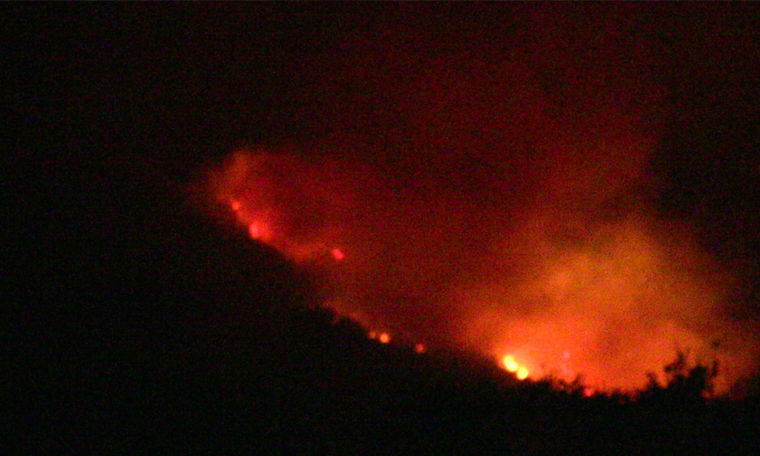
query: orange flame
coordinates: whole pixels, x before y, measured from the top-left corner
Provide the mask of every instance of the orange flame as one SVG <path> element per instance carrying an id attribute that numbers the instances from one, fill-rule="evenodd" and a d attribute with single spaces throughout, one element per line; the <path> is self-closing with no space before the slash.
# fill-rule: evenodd
<path id="1" fill-rule="evenodd" d="M 519 366 L 512 355 L 506 355 L 503 360 L 503 363 L 507 371 L 514 373 L 518 370 Z"/>
<path id="2" fill-rule="evenodd" d="M 514 374 L 520 380 L 526 379 L 529 375 L 529 370 L 524 366 L 519 364 L 515 359 L 513 355 L 509 354 L 503 357 L 502 362 L 503 367 L 509 372 Z"/>
<path id="3" fill-rule="evenodd" d="M 723 391 L 753 364 L 756 347 L 748 335 L 752 328 L 730 327 L 728 318 L 719 312 L 727 277 L 700 251 L 686 226 L 659 221 L 641 211 L 598 221 L 579 208 L 569 208 L 550 202 L 537 203 L 537 208 L 520 212 L 522 218 L 512 222 L 510 236 L 496 236 L 488 251 L 477 255 L 476 248 L 460 240 L 467 237 L 466 210 L 444 210 L 449 201 L 428 195 L 410 208 L 405 194 L 398 213 L 382 205 L 365 202 L 378 216 L 366 220 L 350 215 L 367 209 L 352 203 L 367 191 L 362 188 L 340 189 L 340 179 L 318 166 L 309 167 L 292 157 L 240 152 L 214 177 L 212 188 L 215 196 L 253 239 L 270 245 L 295 262 L 328 268 L 329 306 L 367 326 L 401 328 L 407 337 L 421 338 L 441 344 L 463 344 L 485 354 L 501 353 L 510 346 L 510 354 L 499 358 L 499 365 L 520 379 L 550 374 L 572 381 L 580 373 L 595 389 L 640 387 L 646 383 L 646 372 L 658 371 L 670 360 L 679 346 L 688 348 L 705 360 L 715 353 L 712 343 L 718 337 L 726 341 L 720 360 L 726 368 L 716 390 Z M 434 200 L 444 222 L 424 218 L 404 227 L 409 213 L 424 213 Z M 427 314 L 450 307 L 453 318 L 434 321 Z M 389 344 L 391 334 L 369 332 L 367 337 Z M 347 166 L 340 166 L 340 177 L 352 176 Z M 344 264 L 349 247 L 354 260 Z M 445 290 L 428 296 L 429 290 Z M 418 354 L 425 349 L 413 345 Z M 448 227 L 441 233 L 436 226 Z"/>

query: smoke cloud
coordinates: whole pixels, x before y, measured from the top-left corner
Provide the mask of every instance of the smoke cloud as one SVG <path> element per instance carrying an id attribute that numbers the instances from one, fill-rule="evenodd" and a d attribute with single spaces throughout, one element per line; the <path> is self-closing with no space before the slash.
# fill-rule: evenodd
<path id="1" fill-rule="evenodd" d="M 208 191 L 227 213 L 256 240 L 271 245 L 291 260 L 319 272 L 327 306 L 368 326 L 412 343 L 466 347 L 498 360 L 509 352 L 534 375 L 553 373 L 569 380 L 581 373 L 589 384 L 601 388 L 636 388 L 646 383 L 646 372 L 659 371 L 681 349 L 704 361 L 720 360 L 719 391 L 755 368 L 758 350 L 754 324 L 730 316 L 730 303 L 738 281 L 700 247 L 694 226 L 655 211 L 656 176 L 651 167 L 667 118 L 666 97 L 655 70 L 663 65 L 642 16 L 624 8 L 599 8 L 593 15 L 578 9 L 559 11 L 554 6 L 494 11 L 492 5 L 466 9 L 477 18 L 454 20 L 461 12 L 411 8 L 405 4 L 367 22 L 365 29 L 336 37 L 337 46 L 303 62 L 308 78 L 287 96 L 299 100 L 292 115 L 303 120 L 311 137 L 299 141 L 238 150 L 209 174 Z"/>

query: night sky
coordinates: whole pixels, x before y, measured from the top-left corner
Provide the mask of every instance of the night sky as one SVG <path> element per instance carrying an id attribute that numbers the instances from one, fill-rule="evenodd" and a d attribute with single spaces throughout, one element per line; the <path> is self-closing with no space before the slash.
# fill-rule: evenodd
<path id="1" fill-rule="evenodd" d="M 535 375 L 583 376 L 596 388 L 636 389 L 680 350 L 721 364 L 720 393 L 757 371 L 760 351 L 760 9 L 753 4 L 324 4 L 187 4 L 4 4 L 1 10 L 5 142 L 3 190 L 7 200 L 7 330 L 13 360 L 24 362 L 17 384 L 36 377 L 60 386 L 35 388 L 38 397 L 57 397 L 44 416 L 96 419 L 100 401 L 154 401 L 141 378 L 158 369 L 164 404 L 201 390 L 239 405 L 250 356 L 267 366 L 286 365 L 282 358 L 316 349 L 302 341 L 267 356 L 248 346 L 277 347 L 284 341 L 342 337 L 318 332 L 297 309 L 347 316 L 351 332 L 387 332 L 399 346 L 472 353 L 495 362 L 511 353 Z M 320 350 L 305 372 L 365 365 L 351 347 Z M 141 393 L 122 393 L 106 379 L 127 373 Z M 301 380 L 274 380 L 261 373 L 255 385 L 287 389 Z M 55 431 L 46 431 L 47 447 L 56 447 Z M 280 375 L 308 375 L 283 366 Z M 85 395 L 85 412 L 71 407 Z M 32 398 L 16 410 L 36 409 Z"/>

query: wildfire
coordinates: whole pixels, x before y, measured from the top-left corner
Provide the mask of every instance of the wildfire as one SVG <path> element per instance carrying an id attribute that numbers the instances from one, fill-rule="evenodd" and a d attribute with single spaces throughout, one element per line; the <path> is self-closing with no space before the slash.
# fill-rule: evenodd
<path id="1" fill-rule="evenodd" d="M 258 239 L 262 238 L 263 234 L 263 228 L 260 223 L 254 222 L 249 225 L 249 233 L 252 239 Z"/>
<path id="2" fill-rule="evenodd" d="M 394 335 L 375 329 L 366 335 L 381 344 L 404 344 L 414 337 L 432 344 L 464 344 L 475 347 L 520 380 L 543 377 L 549 371 L 569 381 L 580 375 L 596 389 L 617 388 L 633 389 L 645 383 L 645 372 L 657 370 L 671 358 L 675 345 L 690 347 L 702 357 L 714 352 L 710 341 L 725 338 L 720 360 L 731 367 L 716 389 L 725 391 L 746 366 L 752 366 L 757 344 L 746 343 L 752 330 L 734 326 L 718 312 L 728 279 L 694 243 L 688 226 L 662 222 L 633 207 L 614 217 L 592 205 L 585 211 L 564 203 L 538 202 L 536 208 L 521 210 L 520 220 L 509 223 L 509 235 L 493 236 L 494 224 L 470 225 L 466 219 L 471 207 L 433 180 L 421 182 L 419 195 L 385 191 L 386 178 L 374 176 L 372 169 L 309 162 L 287 154 L 241 151 L 233 155 L 223 169 L 211 173 L 210 186 L 214 200 L 226 211 L 225 217 L 246 230 L 251 239 L 269 245 L 291 261 L 309 268 L 317 268 L 329 295 L 324 304 L 367 327 L 394 329 Z M 473 255 L 470 243 L 480 236 L 494 245 Z M 427 351 L 426 345 L 410 343 L 408 348 L 419 354 Z M 512 215 L 495 213 L 494 223 L 505 221 Z M 453 318 L 437 318 L 456 308 Z M 717 322 L 714 330 L 703 321 Z"/>
<path id="3" fill-rule="evenodd" d="M 517 362 L 513 356 L 508 354 L 502 359 L 502 363 L 505 368 L 508 372 L 513 373 L 520 380 L 526 379 L 529 375 L 529 371 L 526 367 L 521 365 Z"/>

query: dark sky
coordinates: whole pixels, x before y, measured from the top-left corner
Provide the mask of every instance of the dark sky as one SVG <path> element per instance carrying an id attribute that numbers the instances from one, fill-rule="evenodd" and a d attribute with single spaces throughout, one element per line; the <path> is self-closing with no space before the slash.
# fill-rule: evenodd
<path id="1" fill-rule="evenodd" d="M 23 125 L 38 124 L 50 133 L 28 138 L 88 159 L 131 152 L 186 171 L 211 153 L 224 154 L 236 144 L 292 141 L 322 135 L 337 127 L 329 112 L 346 106 L 322 75 L 343 58 L 357 59 L 350 51 L 364 33 L 376 37 L 395 29 L 388 42 L 415 38 L 418 52 L 432 56 L 460 55 L 466 45 L 488 59 L 488 52 L 504 57 L 532 40 L 526 17 L 534 13 L 546 15 L 547 31 L 563 21 L 583 29 L 596 15 L 624 17 L 631 41 L 640 40 L 662 103 L 655 123 L 662 135 L 657 171 L 666 175 L 662 197 L 664 209 L 702 215 L 729 238 L 736 232 L 750 242 L 757 222 L 749 206 L 757 197 L 758 45 L 756 33 L 757 9 L 751 5 L 691 5 L 544 7 L 521 5 L 222 5 L 6 5 L 4 22 L 6 81 L 13 121 Z M 544 76 L 546 84 L 560 85 L 562 62 L 558 60 Z M 362 93 L 369 99 L 377 88 L 367 85 Z M 370 123 L 383 112 L 363 115 Z M 346 94 L 363 90 L 346 87 Z M 551 60 L 551 49 L 541 49 Z M 582 39 L 570 46 L 585 46 Z M 408 29 L 408 38 L 397 30 Z"/>
<path id="2" fill-rule="evenodd" d="M 5 122 L 13 153 L 5 155 L 12 174 L 8 188 L 17 202 L 12 218 L 22 225 L 46 226 L 66 232 L 66 204 L 80 205 L 67 199 L 49 212 L 27 213 L 28 206 L 80 181 L 106 181 L 116 174 L 187 184 L 242 145 L 278 148 L 296 145 L 307 159 L 333 158 L 375 170 L 381 183 L 405 198 L 418 185 L 421 206 L 427 191 L 469 207 L 504 204 L 501 210 L 484 209 L 476 239 L 488 239 L 497 224 L 505 222 L 513 239 L 536 239 L 516 222 L 543 213 L 562 213 L 546 223 L 569 230 L 557 236 L 570 239 L 608 215 L 601 206 L 613 200 L 627 211 L 646 209 L 647 220 L 686 225 L 699 248 L 740 282 L 729 293 L 742 304 L 733 312 L 757 314 L 760 279 L 760 37 L 760 9 L 752 4 L 563 5 L 555 4 L 203 4 L 5 4 L 2 9 L 4 88 L 10 110 Z M 425 263 L 433 275 L 460 283 L 461 276 Z M 419 241 L 428 246 L 450 245 L 447 235 Z M 434 264 L 452 256 L 442 246 Z M 415 223 L 430 226 L 441 220 L 423 217 Z M 610 154 L 588 145 L 611 144 Z M 578 217 L 586 208 L 594 217 Z"/>

